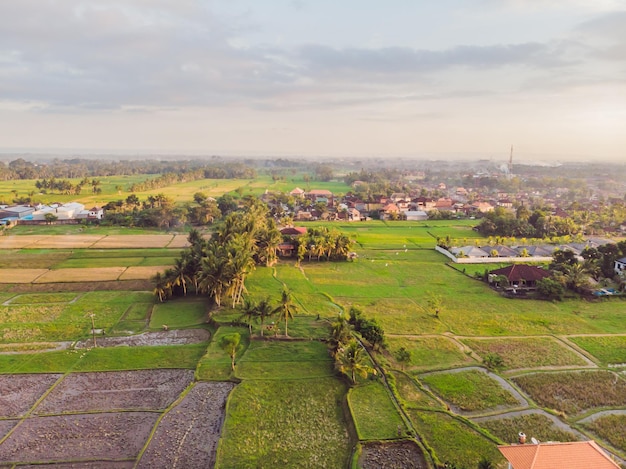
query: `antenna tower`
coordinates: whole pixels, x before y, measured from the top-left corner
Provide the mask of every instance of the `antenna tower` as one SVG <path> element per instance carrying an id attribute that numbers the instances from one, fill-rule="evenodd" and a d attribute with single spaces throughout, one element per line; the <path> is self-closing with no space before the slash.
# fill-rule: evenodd
<path id="1" fill-rule="evenodd" d="M 513 145 L 511 145 L 509 162 L 508 163 L 508 175 L 511 179 L 513 175 Z"/>

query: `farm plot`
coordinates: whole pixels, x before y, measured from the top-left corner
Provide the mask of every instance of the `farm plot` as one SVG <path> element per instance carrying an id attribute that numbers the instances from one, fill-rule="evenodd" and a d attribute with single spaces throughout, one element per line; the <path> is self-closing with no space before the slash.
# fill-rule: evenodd
<path id="1" fill-rule="evenodd" d="M 21 249 L 32 245 L 49 237 L 49 235 L 30 235 L 16 236 L 10 235 L 12 236 L 4 236 L 0 237 L 0 249 Z"/>
<path id="2" fill-rule="evenodd" d="M 397 336 L 393 337 L 386 337 L 387 347 L 390 353 L 389 357 L 400 369 L 400 365 L 396 363 L 395 355 L 398 350 L 403 347 L 411 354 L 409 363 L 402 364 L 406 371 L 424 371 L 462 365 L 475 364 L 473 360 L 461 350 L 460 346 L 451 339 L 447 337 L 416 337 L 406 338 Z"/>
<path id="3" fill-rule="evenodd" d="M 215 463 L 215 454 L 224 416 L 224 410 L 227 397 L 235 385 L 231 383 L 204 383 L 196 383 L 193 388 L 186 394 L 183 400 L 164 415 L 139 462 L 137 468 L 174 467 L 192 468 L 201 467 L 213 467 Z"/>
<path id="4" fill-rule="evenodd" d="M 406 427 L 384 386 L 381 382 L 373 382 L 353 388 L 348 392 L 348 401 L 355 423 L 359 439 L 364 440 L 391 440 L 404 436 Z"/>
<path id="5" fill-rule="evenodd" d="M 130 459 L 136 458 L 147 439 L 160 414 L 153 412 L 121 412 L 116 413 L 84 414 L 29 418 L 23 420 L 0 445 L 0 460 L 6 463 L 36 463 L 62 461 L 83 461 L 87 458 L 102 461 Z"/>
<path id="6" fill-rule="evenodd" d="M 364 469 L 395 469 L 399 468 L 408 469 L 425 469 L 429 467 L 426 462 L 421 448 L 414 441 L 405 441 L 394 443 L 368 443 L 363 445 L 362 453 L 359 459 L 359 463 L 358 467 Z"/>
<path id="7" fill-rule="evenodd" d="M 0 283 L 10 284 L 19 283 L 31 283 L 49 271 L 48 269 L 44 269 L 26 268 L 22 269 L 18 268 L 13 268 L 9 269 L 0 269 Z"/>
<path id="8" fill-rule="evenodd" d="M 566 442 L 577 441 L 578 437 L 573 433 L 562 428 L 564 425 L 558 421 L 557 417 L 534 410 L 529 410 L 514 416 L 491 417 L 487 417 L 480 419 L 474 419 L 474 421 L 504 442 L 508 444 L 516 443 L 518 440 L 518 433 L 521 432 L 540 441 L 557 441 Z"/>
<path id="9" fill-rule="evenodd" d="M 607 371 L 599 370 L 597 371 L 586 371 L 543 373 L 536 373 L 521 375 L 511 379 L 537 402 L 542 406 L 570 414 L 575 414 L 598 407 L 626 407 L 626 381 L 617 374 Z"/>
<path id="10" fill-rule="evenodd" d="M 193 380 L 193 370 L 139 370 L 131 371 L 76 373 L 70 374 L 47 395 L 33 412 L 38 415 L 91 411 L 134 410 L 157 410 L 164 409 L 174 401 L 178 396 Z"/>
<path id="11" fill-rule="evenodd" d="M 0 393 L 0 418 L 9 418 L 20 417 L 30 410 L 35 403 L 62 375 L 60 374 L 40 374 L 36 375 L 26 374 L 19 374 L 15 375 L 0 375 L 0 389 L 2 389 L 2 393 Z"/>
<path id="12" fill-rule="evenodd" d="M 117 280 L 127 267 L 101 267 L 99 268 L 83 268 L 61 269 L 48 271 L 33 281 L 33 283 L 53 283 L 80 282 L 91 281 L 95 282 L 104 281 L 112 281 Z"/>
<path id="13" fill-rule="evenodd" d="M 527 404 L 520 398 L 516 398 L 497 381 L 488 374 L 477 369 L 473 369 L 456 372 L 437 372 L 421 376 L 421 380 L 431 388 L 459 412 L 473 412 L 503 408 Z"/>
<path id="14" fill-rule="evenodd" d="M 347 467 L 351 445 L 340 402 L 345 394 L 345 385 L 335 378 L 318 378 L 320 379 L 246 380 L 234 389 L 228 401 L 223 435 L 218 448 L 216 467 L 223 469 L 249 467 L 314 468 L 332 468 Z"/>
<path id="15" fill-rule="evenodd" d="M 133 266 L 129 267 L 119 276 L 119 280 L 137 280 L 150 279 L 158 273 L 162 273 L 168 268 L 167 264 L 162 266 Z"/>
<path id="16" fill-rule="evenodd" d="M 483 359 L 489 355 L 498 356 L 502 359 L 503 369 L 532 368 L 547 366 L 583 366 L 591 364 L 577 353 L 552 338 L 546 337 L 532 337 L 534 338 L 478 339 L 462 339 L 460 340 L 478 353 Z"/>
<path id="17" fill-rule="evenodd" d="M 104 238 L 104 235 L 83 235 L 77 235 L 49 236 L 38 240 L 27 246 L 30 249 L 74 249 L 72 248 L 83 249 L 88 248 Z"/>
<path id="18" fill-rule="evenodd" d="M 93 247 L 99 249 L 132 248 L 165 248 L 172 240 L 174 235 L 109 235 L 94 244 Z"/>
<path id="19" fill-rule="evenodd" d="M 626 366 L 626 336 L 607 336 L 569 337 L 568 339 L 598 359 L 601 364 L 605 366 L 612 365 L 622 365 Z"/>
<path id="20" fill-rule="evenodd" d="M 607 414 L 596 417 L 594 415 L 590 420 L 582 423 L 584 427 L 608 442 L 616 448 L 626 453 L 626 414 Z"/>

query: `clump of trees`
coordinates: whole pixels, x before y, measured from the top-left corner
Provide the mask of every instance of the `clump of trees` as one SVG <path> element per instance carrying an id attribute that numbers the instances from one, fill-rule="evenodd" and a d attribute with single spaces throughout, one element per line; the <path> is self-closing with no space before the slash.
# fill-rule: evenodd
<path id="1" fill-rule="evenodd" d="M 384 331 L 375 320 L 369 320 L 364 317 L 362 311 L 357 308 L 351 307 L 348 321 L 341 313 L 332 324 L 331 335 L 331 353 L 334 357 L 336 370 L 347 376 L 351 384 L 356 384 L 357 375 L 365 379 L 369 374 L 376 375 L 377 371 L 372 366 L 368 355 L 361 342 L 355 338 L 354 333 L 358 333 L 372 348 L 379 348 L 384 343 Z"/>
<path id="2" fill-rule="evenodd" d="M 188 237 L 190 246 L 184 250 L 173 268 L 166 270 L 164 274 L 158 274 L 154 277 L 155 293 L 162 301 L 178 293 L 187 294 L 187 284 L 193 285 L 196 294 L 206 294 L 219 308 L 224 298 L 230 298 L 233 309 L 242 302 L 246 278 L 257 265 L 271 266 L 277 260 L 276 249 L 282 239 L 273 219 L 268 216 L 268 209 L 264 204 L 253 200 L 247 210 L 234 212 L 226 217 L 222 225 L 210 239 L 205 240 L 197 230 L 192 230 Z"/>
<path id="3" fill-rule="evenodd" d="M 302 235 L 297 240 L 297 254 L 298 264 L 306 258 L 309 262 L 314 258 L 319 261 L 323 259 L 327 261 L 332 260 L 346 260 L 352 248 L 353 242 L 348 236 L 336 229 L 330 229 L 326 227 L 311 227 Z"/>
<path id="4" fill-rule="evenodd" d="M 581 232 L 581 227 L 571 218 L 552 215 L 549 212 L 537 209 L 531 213 L 526 207 L 520 206 L 515 213 L 507 212 L 503 207 L 498 207 L 491 212 L 486 213 L 476 229 L 484 236 L 491 236 L 545 238 L 573 235 Z"/>

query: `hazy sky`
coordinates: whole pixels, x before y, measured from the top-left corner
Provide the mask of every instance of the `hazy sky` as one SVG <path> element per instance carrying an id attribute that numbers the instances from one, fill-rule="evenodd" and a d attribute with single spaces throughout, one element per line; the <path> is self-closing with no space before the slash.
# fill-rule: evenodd
<path id="1" fill-rule="evenodd" d="M 513 143 L 516 157 L 550 155 L 561 160 L 585 157 L 626 161 L 626 0 L 195 0 L 11 0 L 0 2 L 0 150 L 74 150 L 179 153 L 192 152 L 228 155 L 414 156 L 445 154 L 470 154 L 482 157 L 506 158 Z"/>

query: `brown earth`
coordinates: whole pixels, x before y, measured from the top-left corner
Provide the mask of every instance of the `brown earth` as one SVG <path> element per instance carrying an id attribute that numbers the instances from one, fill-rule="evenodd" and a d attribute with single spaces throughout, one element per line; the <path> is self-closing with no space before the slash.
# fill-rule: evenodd
<path id="1" fill-rule="evenodd" d="M 47 395 L 33 412 L 38 415 L 93 411 L 134 410 L 161 410 L 167 408 L 193 380 L 193 370 L 174 370 L 158 369 L 151 370 L 75 373 L 69 375 Z"/>
<path id="2" fill-rule="evenodd" d="M 29 463 L 44 462 L 64 462 L 86 458 L 102 461 L 136 458 L 146 441 L 159 416 L 157 412 L 121 412 L 113 413 L 83 414 L 28 418 L 21 422 L 0 446 L 0 462 L 25 462 Z"/>
<path id="3" fill-rule="evenodd" d="M 8 418 L 24 416 L 35 403 L 62 375 L 60 374 L 17 374 L 15 375 L 0 375 L 0 417 Z"/>
<path id="4" fill-rule="evenodd" d="M 210 332 L 205 329 L 187 329 L 183 330 L 176 330 L 149 332 L 129 336 L 109 337 L 97 337 L 96 342 L 98 347 L 137 346 L 184 345 L 205 342 L 210 339 Z M 93 343 L 92 339 L 88 339 L 75 344 L 75 348 L 88 348 L 92 347 Z"/>
<path id="5" fill-rule="evenodd" d="M 358 467 L 364 469 L 424 469 L 428 468 L 422 452 L 418 445 L 412 441 L 401 441 L 403 442 L 381 443 L 367 443 L 363 445 L 363 450 L 359 460 Z"/>
<path id="6" fill-rule="evenodd" d="M 66 376 L 52 374 L 30 375 L 0 375 L 0 410 L 5 420 L 0 420 L 0 469 L 18 464 L 22 467 L 38 467 L 42 464 L 55 469 L 131 469 L 137 461 L 142 468 L 181 468 L 212 467 L 224 417 L 226 397 L 235 385 L 230 383 L 200 382 L 189 388 L 194 376 L 192 370 L 142 370 L 117 372 L 71 373 Z M 21 419 L 11 419 L 10 415 L 22 415 Z M 139 461 L 140 454 L 145 447 L 145 451 Z"/>
<path id="7" fill-rule="evenodd" d="M 235 385 L 227 382 L 205 382 L 196 384 L 179 404 L 168 412 L 161 421 L 148 447 L 139 462 L 138 468 L 144 468 L 149 469 L 157 467 L 180 468 L 209 468 L 214 466 L 217 446 L 224 418 L 226 398 Z"/>
<path id="8" fill-rule="evenodd" d="M 47 283 L 33 284 L 29 283 L 19 284 L 4 285 L 2 291 L 14 293 L 31 293 L 54 292 L 63 292 L 67 291 L 72 292 L 105 291 L 151 291 L 154 287 L 154 283 L 147 279 L 145 280 L 125 280 L 111 281 L 89 282 L 61 283 Z"/>

